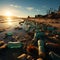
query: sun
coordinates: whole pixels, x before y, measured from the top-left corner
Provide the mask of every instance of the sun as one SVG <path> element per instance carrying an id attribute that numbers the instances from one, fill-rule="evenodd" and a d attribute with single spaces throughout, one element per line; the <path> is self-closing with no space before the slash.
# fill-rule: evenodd
<path id="1" fill-rule="evenodd" d="M 9 11 L 8 11 L 4 14 L 7 16 L 12 16 L 12 13 Z"/>

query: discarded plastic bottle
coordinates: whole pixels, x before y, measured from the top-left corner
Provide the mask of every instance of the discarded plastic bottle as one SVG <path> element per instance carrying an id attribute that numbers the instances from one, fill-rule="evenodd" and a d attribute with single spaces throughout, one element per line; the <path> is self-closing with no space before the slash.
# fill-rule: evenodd
<path id="1" fill-rule="evenodd" d="M 39 57 L 45 58 L 45 53 L 44 42 L 43 40 L 38 40 L 38 51 Z"/>

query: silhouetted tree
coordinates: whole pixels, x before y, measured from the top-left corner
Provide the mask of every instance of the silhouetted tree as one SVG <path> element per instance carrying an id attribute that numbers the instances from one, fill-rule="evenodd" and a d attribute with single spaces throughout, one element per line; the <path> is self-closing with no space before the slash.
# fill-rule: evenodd
<path id="1" fill-rule="evenodd" d="M 27 17 L 30 18 L 30 16 Z"/>
<path id="2" fill-rule="evenodd" d="M 51 14 L 52 11 L 53 13 L 53 9 L 51 7 L 47 12 L 47 14 Z"/>
<path id="3" fill-rule="evenodd" d="M 58 11 L 60 11 L 60 7 L 59 5 Z"/>

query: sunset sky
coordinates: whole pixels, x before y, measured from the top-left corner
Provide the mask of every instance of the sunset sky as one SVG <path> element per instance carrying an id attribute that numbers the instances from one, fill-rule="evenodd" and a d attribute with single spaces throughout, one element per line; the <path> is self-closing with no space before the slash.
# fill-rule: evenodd
<path id="1" fill-rule="evenodd" d="M 29 15 L 30 16 L 34 16 L 36 14 L 42 14 L 43 15 L 47 13 L 45 12 L 47 12 L 49 8 L 57 9 L 60 4 L 60 0 L 0 0 L 0 15 L 8 15 L 8 13 L 13 16 L 16 16 L 25 17 Z"/>

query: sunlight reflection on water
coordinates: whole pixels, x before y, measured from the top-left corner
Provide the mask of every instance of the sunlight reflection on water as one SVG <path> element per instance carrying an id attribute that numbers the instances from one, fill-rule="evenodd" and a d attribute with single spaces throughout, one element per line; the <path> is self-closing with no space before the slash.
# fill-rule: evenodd
<path id="1" fill-rule="evenodd" d="M 3 23 L 0 22 L 0 28 L 9 28 L 9 27 L 13 28 L 17 26 L 19 26 L 19 22 L 23 20 L 19 19 L 16 19 L 8 18 L 4 20 L 2 20 Z"/>
<path id="2" fill-rule="evenodd" d="M 8 25 L 12 25 L 13 23 L 11 18 L 7 18 L 7 21 Z"/>

